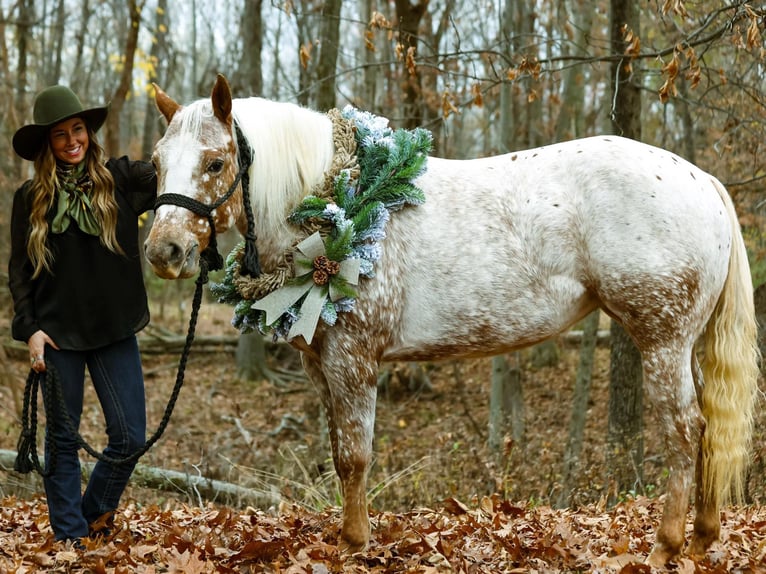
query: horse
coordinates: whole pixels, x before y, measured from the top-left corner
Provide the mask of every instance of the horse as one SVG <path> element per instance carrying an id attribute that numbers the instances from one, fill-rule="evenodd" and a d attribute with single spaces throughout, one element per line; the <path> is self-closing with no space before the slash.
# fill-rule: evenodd
<path id="1" fill-rule="evenodd" d="M 660 565 L 684 553 L 686 513 L 695 484 L 693 535 L 686 553 L 702 556 L 720 535 L 719 507 L 741 492 L 748 459 L 759 368 L 752 284 L 745 246 L 732 199 L 719 180 L 674 153 L 610 134 L 483 158 L 457 161 L 428 154 L 423 171 L 412 181 L 426 198 L 422 205 L 405 207 L 390 215 L 373 278 L 358 278 L 354 309 L 339 314 L 333 326 L 320 321 L 311 337 L 296 336 L 289 342 L 300 350 L 303 368 L 318 391 L 327 414 L 334 465 L 342 487 L 342 522 L 339 545 L 344 552 L 363 551 L 371 539 L 365 485 L 372 453 L 378 367 L 382 361 L 432 361 L 503 354 L 556 336 L 598 308 L 621 324 L 640 350 L 646 394 L 659 416 L 669 473 L 663 512 L 648 563 Z M 252 97 L 233 99 L 227 80 L 219 74 L 210 96 L 181 106 L 156 85 L 155 104 L 168 123 L 154 150 L 159 197 L 174 193 L 217 208 L 203 215 L 184 206 L 158 203 L 144 253 L 156 275 L 168 279 L 191 277 L 200 270 L 200 256 L 216 233 L 235 226 L 243 235 L 254 232 L 261 271 L 268 274 L 303 236 L 287 217 L 323 181 L 336 153 L 329 115 L 293 104 Z M 251 177 L 243 194 L 223 195 L 237 185 L 242 145 L 252 153 L 252 165 L 243 170 Z M 251 201 L 255 214 L 248 225 L 244 199 Z"/>

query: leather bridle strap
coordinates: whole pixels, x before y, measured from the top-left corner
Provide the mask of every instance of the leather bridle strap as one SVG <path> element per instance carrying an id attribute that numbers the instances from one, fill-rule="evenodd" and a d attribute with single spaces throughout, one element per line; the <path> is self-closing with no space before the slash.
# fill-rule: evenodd
<path id="1" fill-rule="evenodd" d="M 210 240 L 208 246 L 200 255 L 207 261 L 210 272 L 223 268 L 223 259 L 218 251 L 215 226 L 213 218 L 213 211 L 229 200 L 242 183 L 243 203 L 247 219 L 247 226 L 245 254 L 240 268 L 241 274 L 256 277 L 260 276 L 260 270 L 257 251 L 255 244 L 254 219 L 249 199 L 249 170 L 252 164 L 252 157 L 249 144 L 245 138 L 238 124 L 234 124 L 239 150 L 239 162 L 240 168 L 234 180 L 226 193 L 211 204 L 206 204 L 186 195 L 171 193 L 165 193 L 158 195 L 155 204 L 155 210 L 162 205 L 173 205 L 187 209 L 198 215 L 207 218 L 210 228 Z"/>

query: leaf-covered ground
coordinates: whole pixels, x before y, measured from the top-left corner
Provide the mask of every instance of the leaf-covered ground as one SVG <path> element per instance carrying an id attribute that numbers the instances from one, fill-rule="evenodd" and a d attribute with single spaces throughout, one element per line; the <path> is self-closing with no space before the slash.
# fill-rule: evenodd
<path id="1" fill-rule="evenodd" d="M 116 517 L 115 528 L 108 539 L 87 540 L 84 549 L 75 549 L 52 541 L 44 503 L 39 500 L 26 501 L 5 498 L 0 516 L 0 571 L 5 573 L 52 572 L 137 573 L 237 573 L 246 572 L 301 573 L 438 573 L 595 572 L 646 573 L 653 571 L 643 563 L 651 548 L 654 528 L 660 515 L 659 501 L 642 498 L 623 503 L 608 512 L 594 505 L 573 511 L 515 505 L 498 499 L 484 498 L 471 507 L 451 498 L 439 509 L 419 509 L 397 514 L 384 512 L 372 514 L 373 535 L 368 551 L 349 556 L 340 555 L 336 543 L 340 516 L 335 508 L 316 514 L 291 505 L 271 514 L 251 509 L 236 511 L 226 507 L 191 507 L 179 504 L 168 507 L 128 505 Z M 746 508 L 724 514 L 722 538 L 701 561 L 683 557 L 668 566 L 667 571 L 683 573 L 766 573 L 766 511 Z"/>
<path id="2" fill-rule="evenodd" d="M 507 441 L 501 453 L 488 448 L 487 432 L 490 360 L 476 360 L 420 365 L 430 384 L 424 388 L 411 384 L 412 365 L 394 365 L 379 393 L 373 462 L 368 483 L 373 538 L 367 553 L 340 557 L 337 542 L 340 525 L 339 487 L 333 471 L 317 393 L 302 375 L 293 355 L 276 353 L 268 364 L 278 378 L 248 382 L 236 378 L 232 348 L 212 352 L 193 348 L 177 407 L 163 438 L 141 459 L 143 464 L 232 483 L 258 495 L 248 500 L 215 496 L 213 504 L 193 488 L 157 489 L 134 477 L 121 505 L 112 539 L 87 542 L 84 552 L 53 543 L 39 479 L 0 469 L 0 572 L 304 572 L 491 573 L 516 572 L 650 572 L 643 563 L 653 544 L 667 472 L 651 409 L 646 412 L 645 465 L 634 492 L 618 494 L 623 503 L 608 511 L 601 502 L 610 494 L 604 454 L 608 399 L 608 349 L 598 349 L 583 444 L 573 483 L 566 487 L 562 475 L 577 350 L 563 346 L 559 362 L 551 367 L 534 367 L 526 353 L 511 357 L 521 368 L 526 430 L 522 441 Z M 754 456 L 746 494 L 754 506 L 725 511 L 722 540 L 698 563 L 684 557 L 671 566 L 672 573 L 766 572 L 766 409 L 757 413 Z M 9 382 L 0 386 L 0 449 L 14 450 L 18 438 L 21 397 L 28 366 L 25 355 L 11 358 Z M 176 377 L 177 353 L 144 356 L 149 427 L 156 428 Z M 228 324 L 232 309 L 206 304 L 201 310 L 198 334 L 219 336 L 236 334 Z M 103 445 L 103 419 L 92 389 L 87 389 L 81 431 L 93 446 Z M 174 333 L 184 334 L 189 310 L 164 313 L 155 312 L 153 323 Z M 570 510 L 550 509 L 564 494 Z"/>

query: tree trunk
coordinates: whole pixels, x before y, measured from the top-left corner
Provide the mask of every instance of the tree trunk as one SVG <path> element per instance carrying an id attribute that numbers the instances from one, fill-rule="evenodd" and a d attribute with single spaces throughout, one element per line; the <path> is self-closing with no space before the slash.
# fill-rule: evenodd
<path id="1" fill-rule="evenodd" d="M 59 0 L 57 4 L 55 25 L 52 26 L 50 32 L 50 44 L 49 48 L 51 61 L 46 76 L 46 85 L 58 84 L 61 78 L 62 62 L 62 54 L 64 39 L 66 13 L 64 4 L 64 0 Z"/>
<path id="2" fill-rule="evenodd" d="M 311 14 L 313 9 L 310 0 L 299 0 L 298 4 L 300 9 L 294 11 L 296 21 L 298 46 L 298 75 L 298 86 L 297 103 L 304 106 L 309 106 L 311 99 L 311 92 L 313 76 L 316 67 L 313 61 L 313 53 L 314 43 L 313 39 L 315 35 L 311 25 Z"/>
<path id="3" fill-rule="evenodd" d="M 245 4 L 240 30 L 243 49 L 236 74 L 232 82 L 232 90 L 236 93 L 241 93 L 251 96 L 263 96 L 263 80 L 262 61 L 263 33 L 262 0 L 247 0 Z"/>
<path id="4" fill-rule="evenodd" d="M 582 447 L 588 403 L 590 398 L 590 391 L 600 315 L 599 310 L 593 312 L 584 320 L 579 360 L 576 377 L 568 439 L 565 451 L 562 475 L 562 487 L 556 505 L 559 509 L 568 505 L 571 497 L 571 493 Z"/>
<path id="5" fill-rule="evenodd" d="M 422 125 L 423 121 L 423 112 L 422 89 L 420 73 L 414 62 L 417 52 L 419 30 L 421 21 L 429 4 L 429 0 L 422 0 L 412 5 L 409 0 L 395 0 L 396 12 L 399 25 L 399 40 L 401 47 L 403 60 L 402 64 L 403 120 L 402 128 L 413 129 Z"/>
<path id="6" fill-rule="evenodd" d="M 81 7 L 80 16 L 81 22 L 76 33 L 76 42 L 75 61 L 73 77 L 71 78 L 73 85 L 80 86 L 84 84 L 85 77 L 83 59 L 86 39 L 90 24 L 90 19 L 92 15 L 92 9 L 89 0 L 81 0 Z"/>
<path id="7" fill-rule="evenodd" d="M 266 364 L 266 350 L 264 337 L 259 332 L 252 332 L 239 335 L 235 354 L 237 371 L 237 376 L 243 380 L 252 381 L 261 380 L 267 377 L 263 368 Z"/>
<path id="8" fill-rule="evenodd" d="M 439 95 L 439 86 L 438 82 L 440 75 L 434 68 L 426 67 L 419 71 L 421 79 L 421 98 L 423 114 L 422 125 L 432 132 L 434 152 L 438 155 L 443 155 L 440 151 L 444 148 L 445 120 Z M 446 0 L 440 13 L 436 14 L 426 11 L 424 15 L 424 23 L 420 27 L 420 32 L 423 36 L 423 41 L 420 42 L 422 57 L 437 59 L 444 35 L 449 29 L 452 23 L 456 0 Z M 431 19 L 438 19 L 438 24 L 434 27 Z"/>
<path id="9" fill-rule="evenodd" d="M 369 25 L 373 13 L 372 0 L 360 0 L 360 11 L 364 22 L 369 24 L 365 29 L 366 41 L 361 43 L 359 48 L 362 52 L 359 60 L 364 62 L 363 77 L 360 93 L 360 107 L 365 110 L 375 113 L 376 85 L 378 73 L 373 69 L 376 61 L 374 32 Z"/>
<path id="10" fill-rule="evenodd" d="M 318 85 L 316 107 L 319 111 L 326 111 L 335 107 L 336 75 L 336 70 L 339 47 L 340 27 L 340 17 L 342 6 L 342 0 L 325 0 L 323 8 L 320 35 L 320 46 L 319 59 L 317 67 L 317 79 Z"/>
<path id="11" fill-rule="evenodd" d="M 611 330 L 611 356 L 607 451 L 608 483 L 610 487 L 608 502 L 615 503 L 622 492 L 633 490 L 643 482 L 643 398 L 641 357 L 632 340 L 617 322 L 613 320 Z M 612 120 L 615 134 L 639 140 L 641 136 L 640 114 L 641 108 L 640 87 L 630 66 L 630 59 L 626 56 L 613 63 L 611 72 L 613 101 Z M 626 47 L 623 26 L 630 28 L 634 34 L 639 34 L 639 5 L 629 0 L 611 0 L 611 12 L 610 31 L 613 54 L 624 55 Z"/>
<path id="12" fill-rule="evenodd" d="M 513 94 L 513 84 L 507 80 L 500 85 L 500 133 L 498 139 L 500 153 L 507 153 L 517 148 L 515 135 L 516 129 L 516 116 L 514 112 L 515 104 Z M 514 0 L 506 0 L 501 19 L 501 32 L 503 49 L 508 62 L 512 61 L 513 49 L 512 41 L 514 24 L 513 15 Z"/>
<path id="13" fill-rule="evenodd" d="M 19 17 L 17 23 L 18 36 L 17 45 L 18 56 L 15 104 L 16 115 L 21 123 L 27 116 L 26 87 L 28 83 L 27 74 L 28 70 L 29 40 L 32 36 L 31 31 L 34 19 L 34 0 L 21 0 L 19 7 Z M 13 178 L 17 180 L 21 172 L 21 158 L 14 153 Z"/>
<path id="14" fill-rule="evenodd" d="M 515 444 L 519 445 L 523 444 L 525 428 L 523 393 L 521 381 L 521 370 L 519 364 L 519 354 L 517 351 L 514 355 L 514 364 L 510 364 L 504 355 L 495 356 L 492 360 L 488 444 L 491 450 L 498 454 L 502 453 L 506 435 L 510 426 L 510 434 Z"/>
<path id="15" fill-rule="evenodd" d="M 585 118 L 582 110 L 585 104 L 585 68 L 581 66 L 572 66 L 563 72 L 563 99 L 556 122 L 555 141 L 560 142 L 585 136 Z M 583 48 L 587 46 L 593 21 L 594 12 L 584 0 L 571 0 L 570 16 L 574 21 L 573 44 L 575 48 L 572 55 L 587 56 L 587 51 Z M 563 43 L 562 48 L 568 54 L 570 43 Z"/>
<path id="16" fill-rule="evenodd" d="M 152 82 L 161 83 L 160 73 L 167 61 L 167 34 L 168 30 L 167 7 L 167 0 L 158 0 L 153 41 L 150 55 L 153 65 L 148 74 L 148 80 Z M 142 150 L 142 157 L 148 160 L 151 156 L 155 139 L 161 125 L 156 110 L 154 99 L 150 97 L 146 99 L 143 131 Z"/>
<path id="17" fill-rule="evenodd" d="M 673 101 L 681 118 L 681 122 L 683 129 L 683 152 L 686 160 L 692 163 L 696 163 L 695 143 L 696 141 L 694 120 L 688 103 L 689 87 L 685 78 L 680 76 L 676 83 L 679 90 L 680 98 L 675 98 Z"/>
<path id="18" fill-rule="evenodd" d="M 134 58 L 136 50 L 141 19 L 141 10 L 144 3 L 138 4 L 136 0 L 128 0 L 128 7 L 130 23 L 127 35 L 124 56 L 124 63 L 119 84 L 112 96 L 110 111 L 106 121 L 107 130 L 106 149 L 107 156 L 118 156 L 120 147 L 120 120 L 121 112 L 131 86 L 134 63 Z"/>
<path id="19" fill-rule="evenodd" d="M 607 453 L 608 482 L 609 486 L 608 503 L 613 504 L 617 502 L 622 493 L 640 490 L 643 480 L 643 404 L 642 371 L 640 355 L 635 345 L 625 331 L 616 321 L 612 321 L 611 334 L 611 350 Z"/>

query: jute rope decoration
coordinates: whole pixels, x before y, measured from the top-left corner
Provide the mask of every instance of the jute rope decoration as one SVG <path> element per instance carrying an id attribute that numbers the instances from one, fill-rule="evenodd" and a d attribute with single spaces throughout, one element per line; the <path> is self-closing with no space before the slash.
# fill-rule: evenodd
<path id="1" fill-rule="evenodd" d="M 237 266 L 233 281 L 237 291 L 243 299 L 255 301 L 283 286 L 287 280 L 293 277 L 293 256 L 296 246 L 301 240 L 318 231 L 322 237 L 326 237 L 332 229 L 332 223 L 324 219 L 313 218 L 301 223 L 302 236 L 282 256 L 282 261 L 273 272 L 254 278 L 239 274 L 239 267 L 243 252 L 244 244 L 236 247 L 232 264 Z M 330 169 L 326 172 L 324 181 L 313 189 L 311 195 L 321 198 L 331 199 L 334 189 L 334 184 L 341 173 L 346 169 L 350 179 L 355 181 L 358 179 L 360 170 L 356 154 L 357 145 L 353 121 L 344 118 L 339 110 L 334 108 L 327 112 L 333 124 L 333 142 L 335 151 Z"/>
<path id="2" fill-rule="evenodd" d="M 228 255 L 223 283 L 211 284 L 211 292 L 222 302 L 234 305 L 233 325 L 245 333 L 257 329 L 263 333 L 270 331 L 289 340 L 300 334 L 310 344 L 319 318 L 329 325 L 334 325 L 338 312 L 353 311 L 358 277 L 374 278 L 374 264 L 379 259 L 389 213 L 408 205 L 419 205 L 425 201 L 424 193 L 411 182 L 424 170 L 431 144 L 431 134 L 426 129 L 391 130 L 386 119 L 347 106 L 342 112 L 334 108 L 327 113 L 332 123 L 334 154 L 331 165 L 323 179 L 288 217 L 288 222 L 299 227 L 298 239 L 281 255 L 279 264 L 269 273 L 263 273 L 257 278 L 239 274 L 243 245 L 238 246 Z"/>

